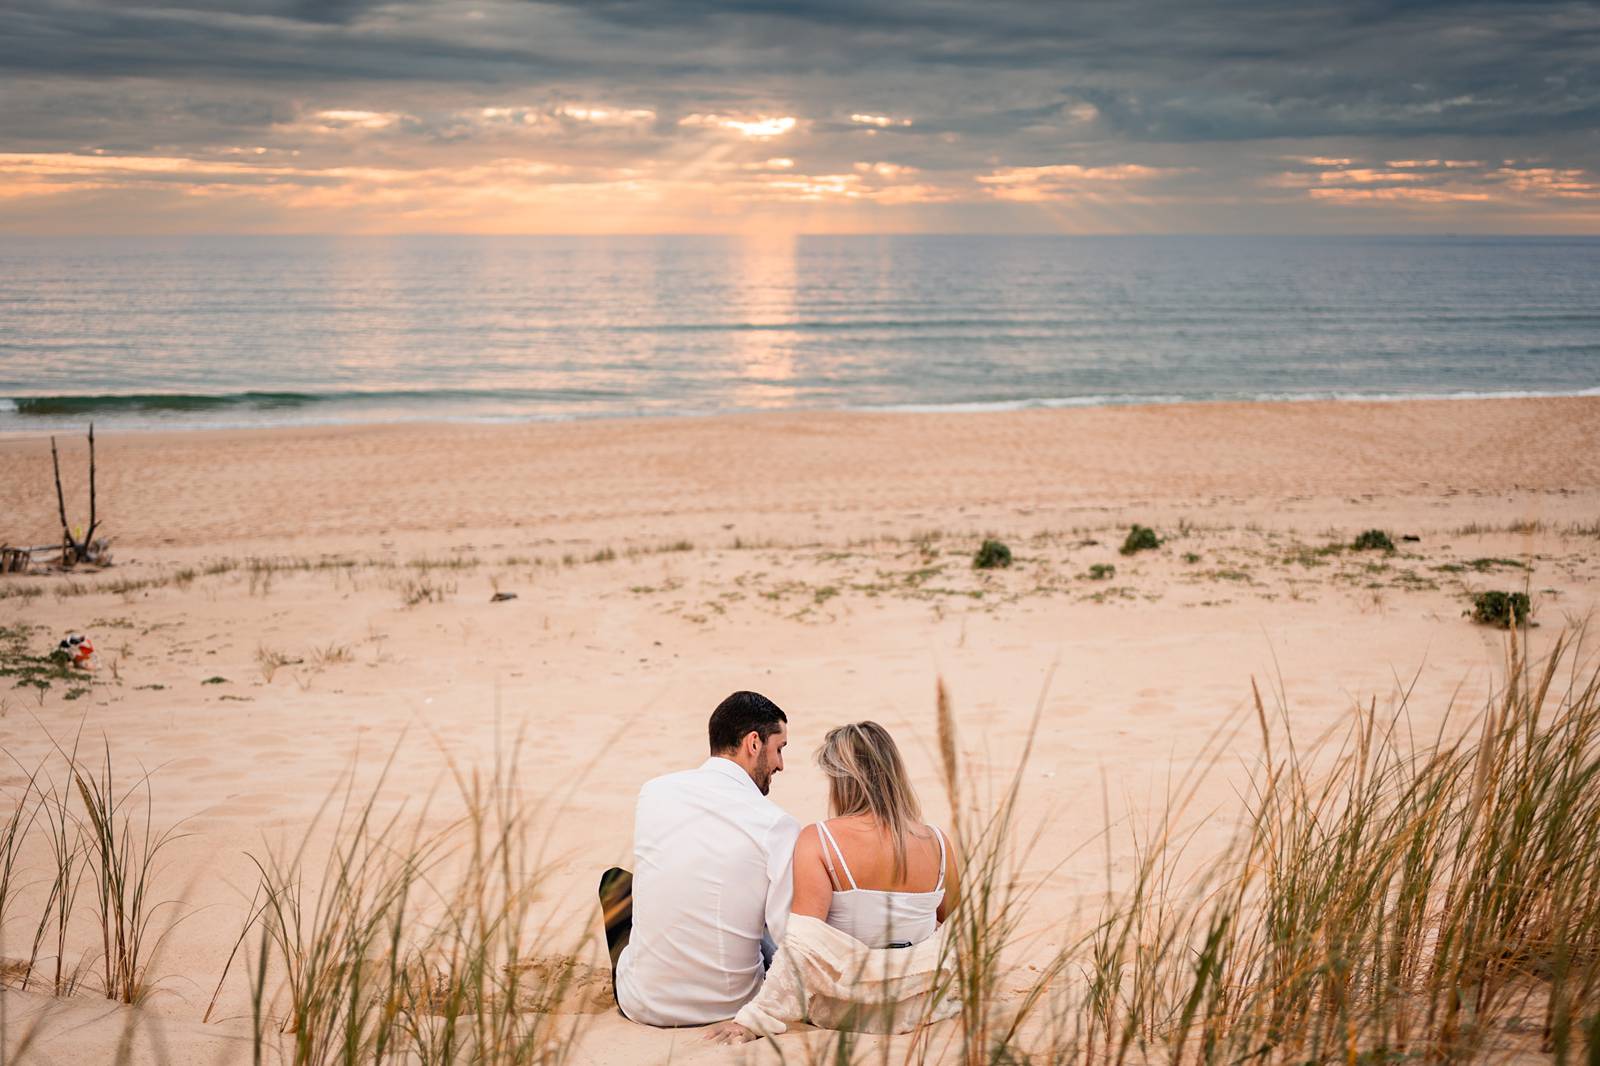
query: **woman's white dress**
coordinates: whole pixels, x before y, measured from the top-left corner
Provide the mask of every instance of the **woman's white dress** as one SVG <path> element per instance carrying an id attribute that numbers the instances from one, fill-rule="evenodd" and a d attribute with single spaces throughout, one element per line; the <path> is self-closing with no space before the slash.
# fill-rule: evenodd
<path id="1" fill-rule="evenodd" d="M 772 1035 L 785 1031 L 789 1025 L 803 1020 L 825 1028 L 878 1033 L 905 1033 L 924 1023 L 952 1016 L 959 1011 L 959 1000 L 948 992 L 954 968 L 953 948 L 936 918 L 944 893 L 946 848 L 943 836 L 933 828 L 941 851 L 937 886 L 928 892 L 892 892 L 859 889 L 826 823 L 818 823 L 826 862 L 836 885 L 826 923 L 805 915 L 793 915 L 759 993 L 739 1011 L 734 1020 L 759 1034 Z M 843 878 L 834 871 L 833 858 L 837 857 Z"/>

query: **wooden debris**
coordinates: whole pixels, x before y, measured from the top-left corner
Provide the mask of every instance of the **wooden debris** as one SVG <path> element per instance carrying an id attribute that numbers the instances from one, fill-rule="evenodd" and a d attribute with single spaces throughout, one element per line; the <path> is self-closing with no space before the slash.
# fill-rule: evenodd
<path id="1" fill-rule="evenodd" d="M 75 537 L 68 521 L 61 478 L 58 453 L 55 438 L 51 436 L 51 450 L 62 537 L 61 564 L 62 568 L 70 568 L 80 562 L 100 563 L 107 562 L 109 542 L 103 538 L 96 541 L 95 532 L 98 527 L 96 481 L 96 460 L 93 424 L 90 423 L 88 434 L 89 460 L 89 523 L 83 534 Z"/>

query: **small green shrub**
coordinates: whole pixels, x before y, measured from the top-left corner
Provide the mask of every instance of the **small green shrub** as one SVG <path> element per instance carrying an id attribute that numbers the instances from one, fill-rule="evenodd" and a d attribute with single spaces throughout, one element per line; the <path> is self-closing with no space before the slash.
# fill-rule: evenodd
<path id="1" fill-rule="evenodd" d="M 1352 545 L 1353 550 L 1380 550 L 1388 552 L 1395 552 L 1395 545 L 1391 538 L 1385 531 L 1377 529 L 1370 529 L 1363 532 L 1356 537 Z"/>
<path id="2" fill-rule="evenodd" d="M 1009 568 L 1013 561 L 1012 553 L 1007 545 L 995 539 L 985 539 L 975 555 L 972 564 L 975 569 Z"/>
<path id="3" fill-rule="evenodd" d="M 1121 554 L 1128 556 L 1144 550 L 1152 550 L 1160 547 L 1161 541 L 1153 529 L 1135 523 L 1131 528 L 1120 550 Z"/>
<path id="4" fill-rule="evenodd" d="M 1470 616 L 1474 622 L 1506 628 L 1525 622 L 1531 610 L 1531 603 L 1527 594 L 1519 592 L 1488 591 L 1474 594 Z"/>
<path id="5" fill-rule="evenodd" d="M 1108 564 L 1094 564 L 1089 567 L 1087 576 L 1091 580 L 1097 581 L 1110 579 L 1115 576 L 1116 571 L 1114 565 Z"/>
<path id="6" fill-rule="evenodd" d="M 1201 561 L 1201 557 L 1199 554 L 1192 552 L 1188 552 L 1183 554 L 1183 562 L 1190 564 L 1196 564 Z"/>

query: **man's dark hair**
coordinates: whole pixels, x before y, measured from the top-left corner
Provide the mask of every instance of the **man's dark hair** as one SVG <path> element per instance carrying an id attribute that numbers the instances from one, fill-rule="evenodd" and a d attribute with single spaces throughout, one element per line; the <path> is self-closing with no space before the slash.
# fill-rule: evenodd
<path id="1" fill-rule="evenodd" d="M 736 749 L 746 735 L 754 730 L 762 743 L 787 722 L 786 714 L 769 699 L 755 692 L 737 691 L 723 700 L 712 713 L 708 725 L 709 746 L 711 753 L 716 754 Z"/>

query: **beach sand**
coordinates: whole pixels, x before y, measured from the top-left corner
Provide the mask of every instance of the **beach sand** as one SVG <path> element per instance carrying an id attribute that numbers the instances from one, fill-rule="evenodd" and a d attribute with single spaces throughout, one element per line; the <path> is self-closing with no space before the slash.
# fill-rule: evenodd
<path id="1" fill-rule="evenodd" d="M 449 767 L 487 767 L 514 751 L 522 799 L 539 802 L 545 877 L 539 903 L 557 939 L 596 961 L 592 892 L 599 870 L 627 859 L 634 795 L 644 779 L 703 759 L 705 716 L 732 689 L 756 688 L 790 713 L 791 754 L 772 796 L 805 823 L 823 814 L 824 785 L 809 756 L 827 727 L 873 717 L 897 735 L 931 818 L 948 820 L 935 743 L 934 684 L 949 685 L 965 758 L 976 782 L 1005 780 L 1043 706 L 1020 794 L 1022 821 L 1044 829 L 1020 872 L 1037 890 L 1014 962 L 1025 969 L 1069 943 L 1107 881 L 1105 825 L 1125 826 L 1161 808 L 1169 780 L 1205 757 L 1217 762 L 1193 808 L 1219 811 L 1196 846 L 1220 845 L 1238 806 L 1229 781 L 1256 754 L 1252 677 L 1307 739 L 1339 726 L 1357 703 L 1390 704 L 1404 684 L 1417 730 L 1434 729 L 1451 701 L 1468 714 L 1483 703 L 1503 669 L 1506 635 L 1462 617 L 1473 590 L 1528 590 L 1535 604 L 1534 652 L 1593 613 L 1600 584 L 1600 398 L 1141 407 L 961 414 L 782 413 L 691 419 L 512 425 L 418 425 L 99 435 L 99 512 L 117 564 L 104 571 L 0 577 L 0 626 L 36 654 L 71 630 L 90 634 L 99 655 L 91 683 L 0 689 L 1 784 L 14 794 L 25 775 L 62 744 L 109 752 L 124 781 L 149 771 L 153 821 L 185 833 L 165 852 L 159 893 L 184 914 L 150 966 L 158 992 L 139 1012 L 85 994 L 57 1002 L 32 990 L 0 992 L 10 1040 L 44 1016 L 36 1062 L 99 1062 L 130 1031 L 135 1061 L 248 1062 L 249 993 L 241 967 L 230 971 L 208 1025 L 201 1019 L 249 909 L 255 855 L 329 837 L 318 812 L 351 776 L 387 810 L 435 797 L 431 820 L 450 815 Z M 43 544 L 58 536 L 47 438 L 0 437 L 0 541 Z M 583 1021 L 576 1062 L 730 1061 L 743 1054 L 599 1013 Z M 30 842 L 0 955 L 23 957 L 36 922 L 48 849 Z M 74 523 L 85 517 L 83 439 L 59 437 Z M 1394 535 L 1398 554 L 1320 551 L 1371 527 Z M 974 571 L 971 556 L 985 535 L 1005 540 L 1017 558 L 1010 570 Z M 1117 549 L 1132 522 L 1155 527 L 1163 547 L 1127 558 Z M 81 952 L 96 953 L 87 890 Z M 1115 844 L 1112 876 L 1132 860 Z"/>

